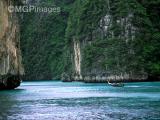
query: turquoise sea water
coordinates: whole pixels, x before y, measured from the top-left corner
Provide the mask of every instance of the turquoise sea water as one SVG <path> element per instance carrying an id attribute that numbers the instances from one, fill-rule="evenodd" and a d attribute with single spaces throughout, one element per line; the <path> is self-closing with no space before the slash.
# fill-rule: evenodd
<path id="1" fill-rule="evenodd" d="M 42 81 L 40 82 L 23 82 L 20 87 L 14 90 L 4 91 L 0 91 L 0 120 L 160 120 L 160 82 L 148 83 L 130 83 L 125 85 L 125 87 L 121 88 L 112 87 L 106 84 L 81 83 L 77 82 L 70 83 L 66 83 L 50 81 Z"/>

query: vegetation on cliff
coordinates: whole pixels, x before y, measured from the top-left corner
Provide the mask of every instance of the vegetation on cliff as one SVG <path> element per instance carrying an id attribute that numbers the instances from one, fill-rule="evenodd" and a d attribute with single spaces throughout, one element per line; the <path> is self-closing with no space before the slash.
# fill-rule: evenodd
<path id="1" fill-rule="evenodd" d="M 61 7 L 61 14 L 46 14 L 28 13 L 24 15 L 22 25 L 21 38 L 22 42 L 21 43 L 23 55 L 23 61 L 26 71 L 26 79 L 60 79 L 62 74 L 65 76 L 71 76 L 76 74 L 75 67 L 75 59 L 79 59 L 82 75 L 96 75 L 111 74 L 118 75 L 127 73 L 132 75 L 147 74 L 151 76 L 159 76 L 160 72 L 160 60 L 159 58 L 160 54 L 159 50 L 160 44 L 160 11 L 159 7 L 160 3 L 158 0 L 155 1 L 123 0 L 65 0 L 61 1 L 57 0 L 52 1 L 48 0 L 38 2 L 36 5 L 42 5 L 49 6 L 54 4 Z M 79 58 L 75 57 L 74 45 L 75 43 L 79 44 L 81 57 Z"/>
<path id="2" fill-rule="evenodd" d="M 100 74 L 104 72 L 111 74 L 119 75 L 126 73 L 133 75 L 146 74 L 153 76 L 159 76 L 160 72 L 160 58 L 159 60 L 160 53 L 158 49 L 160 45 L 160 31 L 159 24 L 160 15 L 158 5 L 160 4 L 159 1 L 152 2 L 148 1 L 141 1 L 141 2 L 133 0 L 128 1 L 126 0 L 113 0 L 115 1 L 107 0 L 109 1 L 104 0 L 100 1 L 94 0 L 87 0 L 82 2 L 81 0 L 77 0 L 73 9 L 70 16 L 68 27 L 66 33 L 66 39 L 71 45 L 74 39 L 75 38 L 82 43 L 81 47 L 83 52 L 82 68 L 83 74 Z"/>
<path id="3" fill-rule="evenodd" d="M 33 3 L 29 3 L 38 6 L 48 6 L 50 7 L 55 5 L 62 8 L 60 13 L 25 13 L 21 24 L 22 31 L 21 32 L 21 38 L 22 42 L 21 42 L 23 57 L 23 61 L 25 68 L 25 72 L 26 72 L 24 80 L 25 79 L 33 80 L 54 79 L 60 79 L 62 74 L 64 70 L 64 59 L 63 55 L 65 43 L 64 40 L 65 30 L 67 25 L 67 21 L 69 13 L 72 3 L 73 0 L 61 0 L 63 1 L 56 0 L 52 1 L 48 0 Z"/>

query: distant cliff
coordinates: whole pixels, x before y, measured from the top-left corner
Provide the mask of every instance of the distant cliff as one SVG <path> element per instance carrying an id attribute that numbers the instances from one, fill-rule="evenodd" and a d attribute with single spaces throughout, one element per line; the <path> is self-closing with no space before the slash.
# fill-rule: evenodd
<path id="1" fill-rule="evenodd" d="M 66 64 L 66 73 L 64 73 L 63 78 L 64 79 L 85 81 L 86 82 L 107 82 L 107 80 L 124 81 L 142 81 L 150 79 L 153 77 L 155 79 L 159 79 L 160 71 L 159 54 L 158 45 L 160 48 L 160 27 L 159 29 L 160 22 L 157 22 L 160 16 L 159 12 L 159 8 L 157 6 L 160 2 L 157 1 L 153 2 L 148 2 L 132 0 L 129 1 L 125 0 L 119 0 L 115 1 L 109 0 L 103 0 L 99 1 L 95 0 L 85 0 L 87 1 L 76 0 L 76 1 L 70 15 L 66 32 L 66 42 L 68 47 L 66 50 L 66 59 L 71 62 Z"/>
<path id="2" fill-rule="evenodd" d="M 21 59 L 20 43 L 19 26 L 18 19 L 16 13 L 10 13 L 8 10 L 8 6 L 11 5 L 15 4 L 15 1 L 13 0 L 1 0 L 0 3 L 0 89 L 11 89 L 16 87 L 20 85 L 21 80 L 20 77 L 24 72 L 23 67 L 21 63 Z"/>
<path id="3" fill-rule="evenodd" d="M 121 80 L 130 81 L 151 79 L 152 78 L 157 79 L 160 75 L 160 60 L 159 58 L 160 54 L 159 50 L 160 44 L 160 11 L 159 7 L 160 3 L 158 0 L 153 1 L 145 0 L 96 0 L 52 0 L 54 1 L 46 0 L 37 0 L 39 1 L 29 0 L 29 4 L 33 4 L 37 6 L 51 6 L 56 5 L 61 7 L 61 12 L 57 14 L 53 13 L 27 13 L 23 16 L 21 36 L 21 42 L 23 58 L 23 62 L 25 67 L 26 73 L 25 79 L 37 80 L 38 79 L 61 79 L 70 81 L 73 80 L 79 80 L 89 82 L 103 82 L 109 80 Z"/>

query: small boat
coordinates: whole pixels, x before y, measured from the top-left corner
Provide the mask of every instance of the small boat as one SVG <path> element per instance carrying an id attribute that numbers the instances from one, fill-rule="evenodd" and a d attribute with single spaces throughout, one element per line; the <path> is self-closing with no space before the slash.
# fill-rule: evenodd
<path id="1" fill-rule="evenodd" d="M 108 81 L 108 84 L 114 87 L 124 87 L 124 84 L 122 83 L 112 83 Z"/>

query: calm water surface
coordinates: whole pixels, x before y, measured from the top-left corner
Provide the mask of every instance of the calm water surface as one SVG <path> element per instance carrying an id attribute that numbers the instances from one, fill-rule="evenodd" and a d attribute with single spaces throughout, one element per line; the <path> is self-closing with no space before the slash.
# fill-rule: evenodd
<path id="1" fill-rule="evenodd" d="M 5 91 L 0 91 L 0 120 L 160 120 L 160 83 L 157 82 L 153 83 L 134 83 L 126 84 L 124 88 L 117 88 L 109 86 L 106 84 L 89 84 L 81 83 L 75 82 L 77 83 L 67 83 L 47 81 L 43 81 L 41 82 L 23 82 L 20 87 L 15 90 Z"/>

